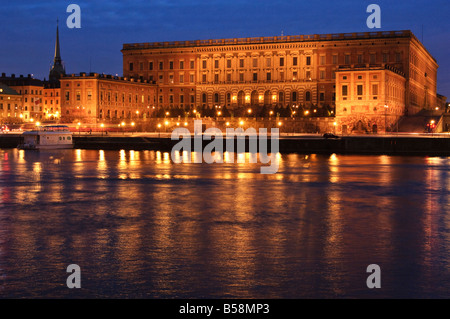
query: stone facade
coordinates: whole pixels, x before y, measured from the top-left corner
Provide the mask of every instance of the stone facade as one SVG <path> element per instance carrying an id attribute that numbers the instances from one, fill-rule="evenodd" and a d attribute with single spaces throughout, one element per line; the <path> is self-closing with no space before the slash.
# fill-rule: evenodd
<path id="1" fill-rule="evenodd" d="M 61 96 L 62 120 L 65 122 L 72 122 L 95 123 L 105 121 L 111 122 L 123 120 L 136 120 L 149 118 L 154 109 L 156 101 L 156 86 L 139 80 L 130 79 L 108 75 L 103 75 L 95 73 L 82 73 L 79 76 L 74 74 L 61 77 L 60 81 L 61 85 Z"/>
<path id="2" fill-rule="evenodd" d="M 390 103 L 388 110 L 392 121 L 405 114 L 414 114 L 423 109 L 434 109 L 438 102 L 436 91 L 437 63 L 411 31 L 390 31 L 357 33 L 250 38 L 224 39 L 128 44 L 123 44 L 123 76 L 154 82 L 158 87 L 157 107 L 205 107 L 226 106 L 233 109 L 243 107 L 294 107 L 300 105 L 305 109 L 309 106 L 335 108 L 341 111 L 353 101 L 350 113 L 336 114 L 342 122 L 345 116 L 368 124 L 368 120 L 359 119 L 359 114 L 367 114 L 366 109 L 370 109 L 379 125 L 384 128 L 379 122 L 379 115 L 384 112 L 384 103 Z M 395 102 L 390 94 L 392 88 L 381 86 L 376 103 L 367 96 L 362 100 L 337 100 L 337 75 L 352 69 L 357 70 L 368 78 L 376 69 L 380 77 L 389 79 L 395 88 Z M 379 108 L 380 100 L 383 108 Z"/>

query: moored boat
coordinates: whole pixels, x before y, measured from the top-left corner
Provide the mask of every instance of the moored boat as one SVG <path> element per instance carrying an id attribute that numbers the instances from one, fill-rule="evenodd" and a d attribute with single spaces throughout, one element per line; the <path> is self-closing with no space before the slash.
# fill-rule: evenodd
<path id="1" fill-rule="evenodd" d="M 18 148 L 23 149 L 33 150 L 46 149 L 68 149 L 73 148 L 73 133 L 70 131 L 68 126 L 60 125 L 50 125 L 44 126 L 31 131 L 24 132 L 22 135 L 23 139 L 22 143 L 18 145 Z"/>

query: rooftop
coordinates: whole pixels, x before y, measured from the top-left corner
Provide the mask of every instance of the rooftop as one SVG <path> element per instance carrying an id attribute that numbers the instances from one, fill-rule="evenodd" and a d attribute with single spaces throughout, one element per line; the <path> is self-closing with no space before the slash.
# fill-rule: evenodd
<path id="1" fill-rule="evenodd" d="M 391 31 L 369 32 L 344 33 L 330 34 L 298 35 L 263 37 L 234 38 L 226 39 L 217 39 L 186 41 L 156 42 L 138 43 L 123 44 L 123 50 L 144 49 L 167 48 L 177 48 L 188 47 L 209 46 L 232 45 L 252 44 L 279 43 L 300 42 L 323 41 L 349 40 L 364 39 L 389 38 L 402 38 L 415 37 L 411 31 L 407 30 L 401 31 Z"/>
<path id="2" fill-rule="evenodd" d="M 2 83 L 0 83 L 0 95 L 21 95 L 14 90 L 8 86 Z"/>

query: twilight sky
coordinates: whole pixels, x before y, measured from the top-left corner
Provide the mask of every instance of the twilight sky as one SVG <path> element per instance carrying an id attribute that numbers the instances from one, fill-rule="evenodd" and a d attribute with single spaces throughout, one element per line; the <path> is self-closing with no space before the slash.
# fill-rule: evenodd
<path id="1" fill-rule="evenodd" d="M 120 51 L 123 43 L 206 39 L 282 35 L 313 34 L 397 30 L 411 30 L 421 41 L 423 28 L 423 42 L 427 49 L 438 60 L 438 92 L 450 98 L 450 0 L 327 0 L 135 0 L 131 1 L 115 0 L 57 0 L 47 1 L 27 0 L 11 1 L 1 0 L 0 19 L 0 73 L 31 74 L 40 79 L 47 77 L 53 59 L 56 25 L 56 18 L 60 20 L 61 53 L 68 73 L 93 72 L 122 75 L 122 56 Z M 382 13 L 382 29 L 368 29 L 366 25 L 366 7 L 372 3 L 380 5 Z M 81 7 L 81 29 L 69 29 L 66 25 L 66 7 L 73 2 Z"/>

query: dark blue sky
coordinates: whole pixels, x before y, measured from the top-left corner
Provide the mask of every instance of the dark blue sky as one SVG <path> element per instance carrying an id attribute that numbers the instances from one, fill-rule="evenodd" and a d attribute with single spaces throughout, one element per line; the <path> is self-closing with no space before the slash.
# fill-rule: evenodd
<path id="1" fill-rule="evenodd" d="M 287 35 L 302 34 L 354 32 L 374 31 L 367 28 L 366 23 L 367 16 L 366 7 L 373 2 L 381 6 L 382 13 L 382 30 L 411 30 L 422 40 L 422 24 L 424 28 L 424 44 L 440 65 L 438 73 L 438 92 L 450 98 L 450 0 L 369 0 L 345 0 L 335 1 L 313 0 L 172 0 L 139 0 L 127 1 L 111 0 L 95 1 L 59 0 L 47 1 L 27 0 L 11 1 L 1 0 L 0 21 L 0 72 L 23 74 L 31 73 L 38 78 L 48 77 L 48 72 L 53 56 L 55 36 L 56 18 L 60 18 L 61 53 L 68 73 L 89 72 L 91 63 L 91 71 L 122 75 L 122 56 L 120 51 L 123 43 L 259 36 Z M 78 4 L 82 11 L 82 29 L 68 29 L 65 24 L 67 18 L 66 7 L 72 3 Z"/>

